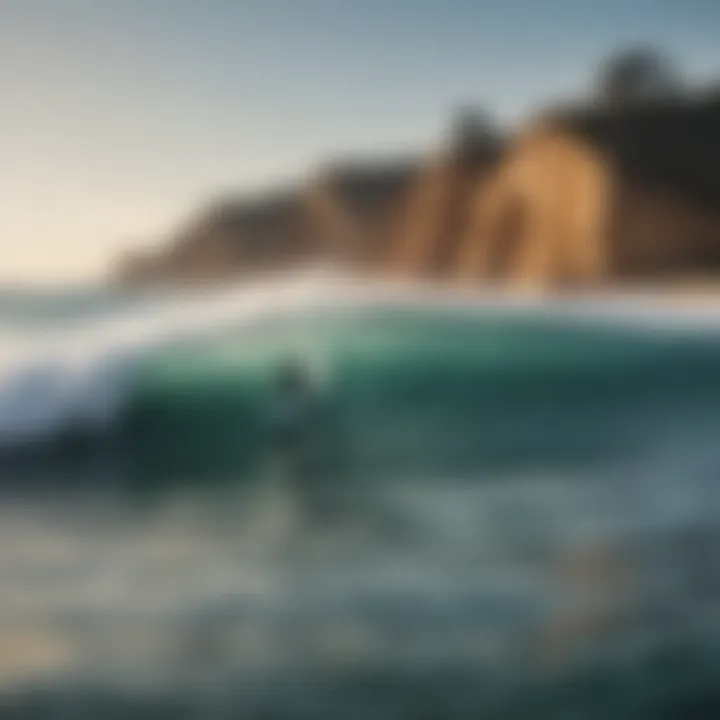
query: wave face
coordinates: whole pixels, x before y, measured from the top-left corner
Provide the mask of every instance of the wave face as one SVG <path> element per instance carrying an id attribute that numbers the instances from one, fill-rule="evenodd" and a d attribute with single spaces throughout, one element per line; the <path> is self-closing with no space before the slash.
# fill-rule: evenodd
<path id="1" fill-rule="evenodd" d="M 10 493 L 0 504 L 0 640 L 38 649 L 30 659 L 0 665 L 0 707 L 5 708 L 2 687 L 20 688 L 6 705 L 41 718 L 44 708 L 78 714 L 177 712 L 181 703 L 280 717 L 399 716 L 512 717 L 629 717 L 688 717 L 717 703 L 720 477 L 720 327 L 716 310 L 669 310 L 648 299 L 538 300 L 497 295 L 471 296 L 399 286 L 364 285 L 322 272 L 210 294 L 43 297 L 0 296 L 0 434 L 2 481 L 16 490 L 41 478 L 54 492 L 19 498 Z M 278 365 L 298 357 L 314 372 L 327 412 L 325 462 L 318 474 L 330 509 L 327 517 L 297 523 L 296 496 L 269 474 L 262 426 Z M 120 495 L 154 499 L 150 506 L 120 503 Z M 72 494 L 79 477 L 101 492 Z"/>
<path id="2" fill-rule="evenodd" d="M 348 443 L 348 462 L 376 473 L 471 472 L 484 465 L 598 454 L 639 451 L 655 424 L 678 422 L 678 433 L 690 417 L 704 416 L 718 387 L 715 371 L 720 354 L 720 337 L 711 324 L 677 324 L 678 318 L 637 304 L 615 307 L 601 300 L 573 306 L 489 297 L 472 300 L 397 287 L 369 288 L 321 273 L 282 284 L 266 282 L 234 292 L 200 296 L 110 296 L 77 293 L 68 297 L 0 298 L 0 332 L 5 350 L 0 361 L 0 451 L 42 446 L 62 449 L 72 438 L 120 451 L 137 472 L 174 477 L 184 473 L 200 480 L 223 474 L 248 472 L 258 458 L 262 415 L 278 365 L 288 358 L 298 358 L 321 376 L 324 391 Z"/>

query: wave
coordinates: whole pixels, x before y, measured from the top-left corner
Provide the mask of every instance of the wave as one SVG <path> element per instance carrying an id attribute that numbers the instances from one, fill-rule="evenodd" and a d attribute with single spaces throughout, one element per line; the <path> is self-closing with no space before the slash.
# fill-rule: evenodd
<path id="1" fill-rule="evenodd" d="M 231 292 L 142 295 L 121 304 L 111 312 L 106 305 L 103 312 L 85 312 L 59 325 L 39 328 L 27 316 L 48 320 L 48 302 L 42 303 L 39 310 L 30 303 L 5 303 L 6 316 L 16 323 L 1 332 L 3 351 L 0 361 L 0 446 L 10 446 L 51 437 L 69 425 L 81 424 L 88 428 L 103 428 L 117 420 L 128 398 L 134 372 L 143 359 L 170 343 L 260 318 L 263 313 L 298 305 L 312 297 L 315 280 L 307 278 L 283 287 L 277 284 L 259 283 Z M 93 305 L 99 298 L 86 298 L 80 304 Z M 24 324 L 17 326 L 18 316 Z"/>
<path id="2" fill-rule="evenodd" d="M 259 419 L 274 366 L 288 355 L 303 357 L 325 380 L 343 417 L 357 466 L 394 472 L 404 466 L 430 473 L 454 463 L 459 471 L 486 463 L 561 456 L 615 453 L 636 448 L 653 423 L 699 415 L 718 386 L 715 376 L 720 356 L 720 314 L 716 308 L 667 307 L 650 297 L 543 298 L 490 291 L 465 293 L 410 284 L 361 282 L 322 268 L 293 276 L 261 279 L 240 287 L 201 293 L 157 293 L 125 297 L 114 306 L 105 298 L 93 312 L 91 298 L 83 299 L 84 312 L 67 313 L 62 323 L 4 327 L 0 363 L 0 449 L 11 450 L 63 442 L 70 433 L 98 439 L 121 436 L 147 475 L 184 469 L 207 474 L 245 468 L 257 458 Z"/>

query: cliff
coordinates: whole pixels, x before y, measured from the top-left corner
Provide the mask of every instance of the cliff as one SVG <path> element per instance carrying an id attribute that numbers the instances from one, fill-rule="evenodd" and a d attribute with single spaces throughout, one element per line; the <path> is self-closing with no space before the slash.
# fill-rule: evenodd
<path id="1" fill-rule="evenodd" d="M 477 189 L 475 219 L 465 236 L 457 267 L 458 275 L 474 283 L 480 280 L 553 286 L 604 283 L 657 278 L 688 273 L 720 273 L 720 112 L 716 96 L 698 95 L 688 98 L 637 103 L 618 108 L 588 107 L 543 114 L 527 127 L 513 143 L 490 182 Z"/>
<path id="2" fill-rule="evenodd" d="M 307 190 L 306 199 L 311 210 L 313 226 L 327 255 L 359 269 L 368 269 L 387 253 L 386 243 L 391 235 L 404 199 L 418 171 L 418 162 L 411 160 L 402 160 L 391 163 L 375 164 L 347 164 L 330 168 L 320 174 Z"/>
<path id="3" fill-rule="evenodd" d="M 384 273 L 435 278 L 452 276 L 456 264 L 462 238 L 473 218 L 475 198 L 494 174 L 503 156 L 503 143 L 497 134 L 482 129 L 470 130 L 465 126 L 452 136 L 449 146 L 427 162 L 418 172 L 397 213 L 397 220 L 390 233 L 387 243 L 387 251 L 380 261 L 379 270 Z"/>
<path id="4" fill-rule="evenodd" d="M 256 200 L 232 198 L 216 202 L 205 208 L 167 238 L 164 251 L 155 257 L 137 257 L 126 263 L 125 279 L 139 278 L 141 282 L 156 278 L 171 282 L 206 282 L 226 279 L 255 271 L 280 267 L 291 267 L 318 253 L 316 240 L 310 229 L 307 213 L 301 198 L 293 191 L 282 191 Z"/>
<path id="5" fill-rule="evenodd" d="M 346 163 L 326 168 L 301 185 L 257 198 L 232 198 L 210 205 L 168 237 L 162 253 L 125 257 L 115 276 L 126 282 L 204 282 L 234 278 L 260 270 L 291 267 L 314 260 L 329 259 L 367 273 L 430 278 L 451 282 L 530 284 L 544 286 L 583 285 L 660 277 L 687 272 L 720 273 L 720 95 L 711 92 L 682 97 L 660 98 L 616 106 L 587 106 L 543 112 L 507 139 L 475 117 L 462 116 L 445 147 L 420 161 L 412 159 L 372 163 Z"/>
<path id="6" fill-rule="evenodd" d="M 229 198 L 209 205 L 167 237 L 159 254 L 128 253 L 113 267 L 113 277 L 121 283 L 140 284 L 156 282 L 203 283 L 236 278 L 259 271 L 288 268 L 316 260 L 326 260 L 354 266 L 371 265 L 382 251 L 382 244 L 408 184 L 417 172 L 414 161 L 398 161 L 384 164 L 346 164 L 328 168 L 298 187 L 256 198 Z"/>

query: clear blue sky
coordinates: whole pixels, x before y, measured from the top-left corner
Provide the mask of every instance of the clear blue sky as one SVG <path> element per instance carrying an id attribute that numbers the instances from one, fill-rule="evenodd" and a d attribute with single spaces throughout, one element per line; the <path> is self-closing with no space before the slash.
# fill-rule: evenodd
<path id="1" fill-rule="evenodd" d="M 616 46 L 635 41 L 654 43 L 674 56 L 688 74 L 703 80 L 720 73 L 720 0 L 171 0 L 0 0 L 0 280 L 79 277 L 98 272 L 118 247 L 154 238 L 215 192 L 255 187 L 300 175 L 318 161 L 344 153 L 366 155 L 428 147 L 440 140 L 452 108 L 474 102 L 513 122 L 538 104 L 585 90 L 597 62 Z"/>

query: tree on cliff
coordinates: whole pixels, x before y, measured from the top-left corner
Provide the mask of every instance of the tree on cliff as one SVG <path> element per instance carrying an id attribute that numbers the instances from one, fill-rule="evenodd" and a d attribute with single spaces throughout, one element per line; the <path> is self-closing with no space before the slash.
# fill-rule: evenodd
<path id="1" fill-rule="evenodd" d="M 457 111 L 453 116 L 451 132 L 451 151 L 465 157 L 477 154 L 493 153 L 501 141 L 501 135 L 496 125 L 491 119 L 488 114 L 474 107 L 464 107 Z"/>
<path id="2" fill-rule="evenodd" d="M 623 50 L 611 56 L 601 67 L 597 83 L 599 100 L 607 105 L 616 106 L 643 100 L 676 97 L 682 93 L 684 83 L 681 74 L 673 62 L 660 52 L 648 47 L 641 46 Z"/>

